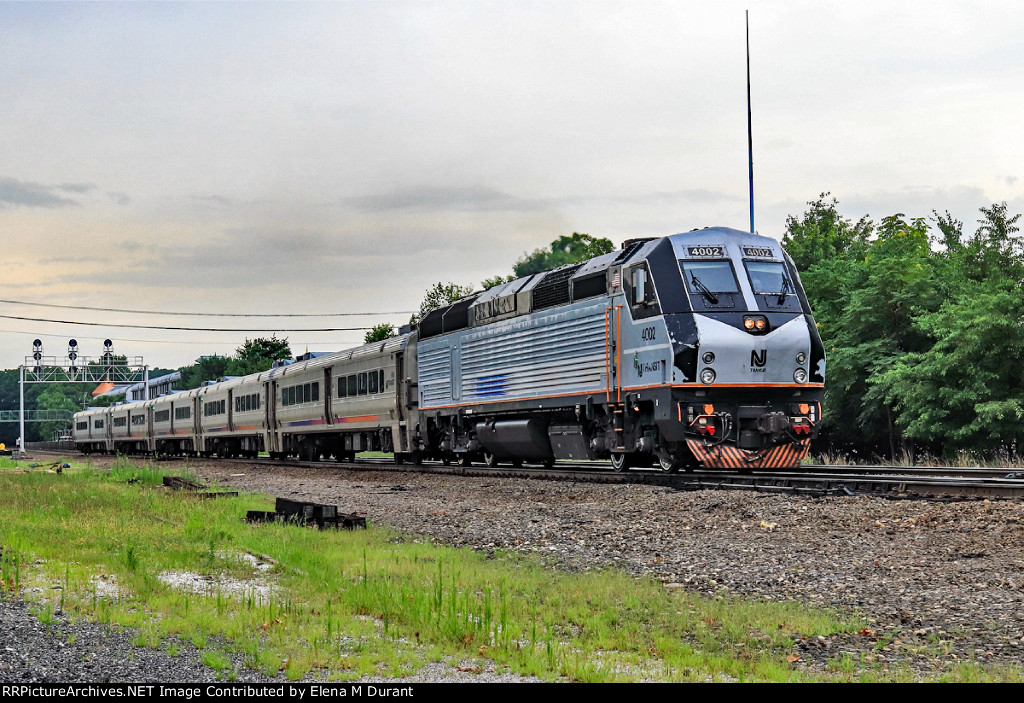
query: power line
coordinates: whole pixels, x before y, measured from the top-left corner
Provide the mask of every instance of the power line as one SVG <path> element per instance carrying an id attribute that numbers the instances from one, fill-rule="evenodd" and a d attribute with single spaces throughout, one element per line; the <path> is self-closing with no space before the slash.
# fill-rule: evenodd
<path id="1" fill-rule="evenodd" d="M 328 313 L 268 313 L 264 314 L 242 313 L 208 313 L 186 312 L 157 311 L 81 306 L 58 304 L 50 304 L 0 299 L 0 303 L 19 305 L 105 312 L 115 312 L 137 314 L 179 316 L 214 317 L 280 317 L 284 318 L 319 317 L 367 316 L 400 315 L 412 314 L 416 311 L 368 312 Z"/>
<path id="2" fill-rule="evenodd" d="M 87 326 L 98 327 L 109 327 L 174 331 L 238 332 L 259 332 L 264 333 L 287 332 L 329 332 L 352 331 L 363 331 L 373 329 L 369 327 L 325 328 L 212 328 L 139 325 L 115 323 L 82 322 L 4 315 L 0 315 L 2 319 Z"/>
<path id="3" fill-rule="evenodd" d="M 114 341 L 119 344 L 124 342 L 150 344 L 163 344 L 204 346 L 227 345 L 238 345 L 238 339 L 228 340 L 196 340 L 192 339 L 174 340 L 125 338 L 117 337 Z M 290 343 L 315 346 L 354 345 L 363 344 L 363 340 L 349 340 L 339 339 L 327 341 L 312 341 L 298 340 Z M 0 328 L 0 334 L 14 334 L 32 337 L 63 339 L 65 335 L 46 333 L 30 332 Z M 76 334 L 76 339 L 103 340 L 110 337 L 91 336 Z"/>

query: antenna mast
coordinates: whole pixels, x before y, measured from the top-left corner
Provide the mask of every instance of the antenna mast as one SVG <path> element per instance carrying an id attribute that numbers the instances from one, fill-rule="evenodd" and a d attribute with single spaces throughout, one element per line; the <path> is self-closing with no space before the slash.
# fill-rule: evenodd
<path id="1" fill-rule="evenodd" d="M 749 10 L 745 11 L 746 19 L 746 43 L 747 89 L 748 125 L 748 152 L 749 168 L 750 232 L 755 232 L 754 217 L 754 192 L 753 169 L 752 146 L 751 92 L 750 91 L 750 61 L 749 38 Z"/>

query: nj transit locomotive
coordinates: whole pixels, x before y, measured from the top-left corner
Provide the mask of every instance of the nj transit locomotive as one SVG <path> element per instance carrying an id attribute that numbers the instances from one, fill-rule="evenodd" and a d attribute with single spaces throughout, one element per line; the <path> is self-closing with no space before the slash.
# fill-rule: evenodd
<path id="1" fill-rule="evenodd" d="M 351 459 L 357 451 L 394 451 L 398 460 L 440 459 L 443 463 L 551 463 L 556 459 L 610 459 L 615 470 L 654 465 L 666 471 L 694 467 L 739 469 L 795 467 L 801 462 L 817 432 L 824 389 L 825 353 L 794 264 L 776 240 L 727 228 L 711 228 L 659 238 L 627 241 L 621 250 L 494 287 L 429 312 L 411 334 L 154 400 L 76 414 L 75 440 L 80 450 L 247 456 Z"/>

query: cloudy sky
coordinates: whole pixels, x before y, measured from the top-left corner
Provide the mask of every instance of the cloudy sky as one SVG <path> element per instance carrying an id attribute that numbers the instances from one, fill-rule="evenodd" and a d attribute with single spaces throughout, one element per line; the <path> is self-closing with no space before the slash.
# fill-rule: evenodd
<path id="1" fill-rule="evenodd" d="M 251 333 L 132 329 L 114 325 L 281 329 L 295 351 L 340 349 L 360 342 L 362 331 L 284 332 L 285 328 L 364 327 L 380 321 L 403 322 L 436 280 L 477 285 L 485 277 L 509 272 L 516 257 L 573 230 L 611 238 L 664 235 L 709 225 L 748 226 L 744 29 L 744 3 L 545 1 L 466 2 L 192 3 L 0 3 L 0 233 L 4 246 L 1 298 L 6 301 L 177 312 L 256 313 L 373 313 L 366 315 L 282 319 L 138 315 L 0 303 L 0 368 L 17 367 L 39 336 L 48 354 L 64 354 L 69 336 L 80 340 L 83 354 L 97 355 L 104 337 L 153 366 L 178 367 L 201 354 L 230 353 Z M 756 221 L 758 232 L 781 238 L 786 219 L 823 191 L 832 191 L 847 216 L 921 215 L 948 209 L 973 231 L 979 207 L 1006 200 L 1014 213 L 1024 209 L 1024 20 L 1013 3 L 891 2 L 757 2 L 751 14 Z M 96 327 L 16 320 L 12 316 L 100 323 Z"/>

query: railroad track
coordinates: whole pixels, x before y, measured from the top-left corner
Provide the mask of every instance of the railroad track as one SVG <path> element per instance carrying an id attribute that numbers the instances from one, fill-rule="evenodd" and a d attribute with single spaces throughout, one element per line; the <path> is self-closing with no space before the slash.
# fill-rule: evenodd
<path id="1" fill-rule="evenodd" d="M 294 468 L 343 469 L 358 471 L 384 471 L 400 473 L 431 473 L 461 476 L 627 484 L 634 483 L 665 486 L 679 490 L 725 489 L 817 495 L 876 495 L 896 498 L 915 497 L 934 499 L 995 498 L 1015 499 L 1024 498 L 1024 472 L 988 467 L 937 467 L 838 465 L 805 465 L 797 470 L 753 470 L 748 473 L 718 470 L 713 471 L 697 470 L 670 474 L 652 469 L 636 469 L 621 473 L 613 471 L 607 462 L 595 461 L 573 462 L 558 461 L 553 468 L 527 465 L 521 467 L 447 466 L 437 462 L 425 462 L 421 465 L 397 464 L 389 458 L 362 458 L 354 462 L 314 462 L 294 460 L 275 461 L 263 457 L 255 459 L 235 459 L 191 458 L 183 460 L 189 463 L 218 462 L 271 467 L 283 469 Z M 34 449 L 37 454 L 52 453 Z"/>
<path id="2" fill-rule="evenodd" d="M 613 472 L 607 462 L 557 462 L 553 468 L 526 465 L 521 467 L 446 466 L 438 462 L 426 462 L 422 465 L 396 464 L 387 458 L 368 458 L 353 462 L 306 462 L 295 460 L 274 461 L 261 459 L 201 459 L 197 461 L 222 461 L 285 468 L 293 467 L 412 473 L 433 473 L 459 476 L 521 478 L 525 479 L 609 483 L 635 483 L 664 486 L 680 490 L 728 489 L 818 495 L 878 495 L 890 497 L 924 497 L 932 499 L 997 498 L 1024 498 L 1024 473 L 1017 479 L 1011 470 L 980 467 L 963 468 L 807 465 L 798 470 L 737 472 L 697 470 L 672 474 L 650 469 L 636 469 L 626 472 Z"/>

